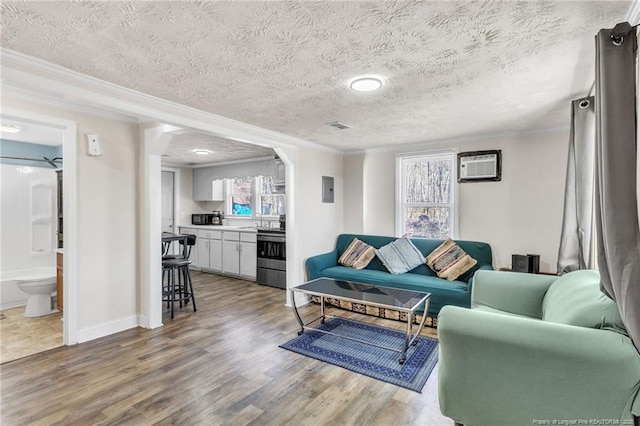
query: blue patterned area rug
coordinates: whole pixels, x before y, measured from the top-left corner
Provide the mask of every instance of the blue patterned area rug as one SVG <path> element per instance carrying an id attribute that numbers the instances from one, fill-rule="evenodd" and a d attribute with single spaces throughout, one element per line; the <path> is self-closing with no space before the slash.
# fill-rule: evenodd
<path id="1" fill-rule="evenodd" d="M 421 335 L 416 345 L 408 348 L 407 359 L 403 365 L 399 364 L 400 353 L 311 330 L 307 330 L 302 334 L 279 347 L 319 360 L 386 382 L 415 391 L 420 393 L 438 359 L 438 340 Z M 337 334 L 355 338 L 380 345 L 400 348 L 405 337 L 404 332 L 341 318 L 331 318 L 318 328 Z"/>

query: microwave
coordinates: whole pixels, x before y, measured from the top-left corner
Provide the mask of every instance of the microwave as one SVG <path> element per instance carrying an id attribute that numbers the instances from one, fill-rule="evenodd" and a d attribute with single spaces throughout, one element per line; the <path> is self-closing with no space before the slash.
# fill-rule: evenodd
<path id="1" fill-rule="evenodd" d="M 220 212 L 213 212 L 215 213 L 203 214 L 192 214 L 192 225 L 222 225 L 222 219 L 224 219 L 224 215 Z"/>
<path id="2" fill-rule="evenodd" d="M 192 225 L 212 225 L 213 223 L 213 214 L 192 214 Z"/>

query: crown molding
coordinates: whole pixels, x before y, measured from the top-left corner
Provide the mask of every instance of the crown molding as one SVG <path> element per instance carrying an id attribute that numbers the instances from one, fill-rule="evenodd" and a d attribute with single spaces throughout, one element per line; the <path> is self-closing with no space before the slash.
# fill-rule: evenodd
<path id="1" fill-rule="evenodd" d="M 140 118 L 130 115 L 107 110 L 90 105 L 72 102 L 68 100 L 62 102 L 59 98 L 43 93 L 36 92 L 19 88 L 6 86 L 3 81 L 2 86 L 2 92 L 3 96 L 9 96 L 16 99 L 57 108 L 61 108 L 67 111 L 88 114 L 111 120 L 119 121 L 129 123 L 142 124 Z"/>
<path id="2" fill-rule="evenodd" d="M 186 166 L 185 167 L 195 168 L 199 168 L 215 166 L 229 165 L 236 164 L 254 162 L 261 161 L 274 160 L 275 154 L 273 155 L 265 156 L 248 158 L 235 160 L 216 162 L 197 164 Z"/>
<path id="3" fill-rule="evenodd" d="M 103 111 L 135 117 L 142 121 L 150 120 L 204 131 L 226 139 L 273 148 L 278 147 L 307 147 L 334 153 L 341 153 L 342 151 L 312 142 L 200 110 L 129 89 L 67 69 L 58 65 L 5 48 L 0 48 L 2 79 L 1 83 L 3 92 L 8 89 L 12 92 L 42 96 L 50 102 L 58 101 L 60 107 L 77 106 L 87 106 Z"/>
<path id="4" fill-rule="evenodd" d="M 429 140 L 418 142 L 366 149 L 346 151 L 343 154 L 347 156 L 382 153 L 397 153 L 418 152 L 423 151 L 432 147 L 437 147 L 436 149 L 454 147 L 458 145 L 484 140 L 495 139 L 503 139 L 512 137 L 533 136 L 554 133 L 569 133 L 569 126 L 564 127 L 558 127 L 520 131 L 501 132 L 466 136 L 456 138 Z"/>

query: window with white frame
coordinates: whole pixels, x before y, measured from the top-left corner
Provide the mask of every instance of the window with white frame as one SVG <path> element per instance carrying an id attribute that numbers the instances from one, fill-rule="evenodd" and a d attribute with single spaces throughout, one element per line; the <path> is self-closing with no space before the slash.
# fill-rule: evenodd
<path id="1" fill-rule="evenodd" d="M 227 215 L 253 217 L 255 210 L 253 200 L 254 199 L 253 195 L 254 177 L 238 177 L 230 179 L 227 188 L 229 188 L 229 195 L 227 198 Z"/>
<path id="2" fill-rule="evenodd" d="M 258 178 L 259 208 L 257 210 L 263 216 L 277 216 L 285 213 L 285 195 L 276 193 L 274 177 L 270 176 L 262 176 Z"/>
<path id="3" fill-rule="evenodd" d="M 270 176 L 257 176 L 255 177 L 242 177 L 226 179 L 226 185 L 227 191 L 225 212 L 227 216 L 244 217 L 252 218 L 257 217 L 277 216 L 281 214 L 285 214 L 285 195 L 275 193 L 274 177 Z"/>
<path id="4" fill-rule="evenodd" d="M 396 208 L 398 221 L 397 227 L 400 235 L 407 234 L 411 236 L 441 239 L 454 238 L 456 211 L 454 191 L 455 173 L 455 153 L 452 151 L 428 153 L 416 155 L 401 155 L 397 157 L 398 190 L 399 196 Z"/>

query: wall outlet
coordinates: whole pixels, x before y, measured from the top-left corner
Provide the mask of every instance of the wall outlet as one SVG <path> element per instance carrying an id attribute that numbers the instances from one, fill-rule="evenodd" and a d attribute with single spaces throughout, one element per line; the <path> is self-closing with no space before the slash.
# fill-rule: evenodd
<path id="1" fill-rule="evenodd" d="M 102 155 L 101 148 L 100 148 L 98 135 L 95 135 L 87 134 L 88 151 L 88 155 L 91 156 L 100 156 Z"/>

